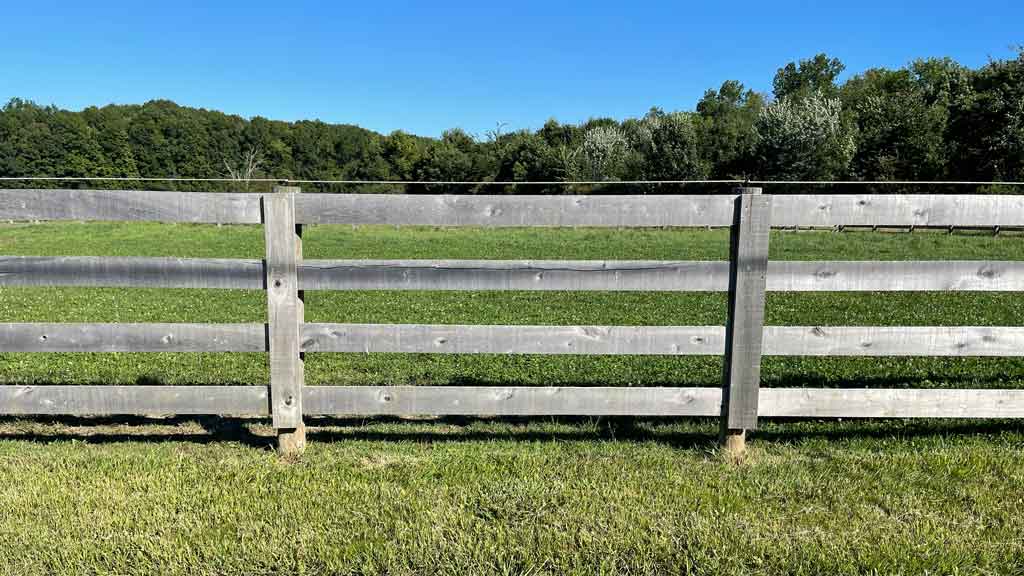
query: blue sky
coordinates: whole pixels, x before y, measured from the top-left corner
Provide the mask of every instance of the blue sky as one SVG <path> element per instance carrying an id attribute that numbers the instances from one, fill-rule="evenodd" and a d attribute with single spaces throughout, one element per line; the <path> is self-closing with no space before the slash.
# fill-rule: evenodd
<path id="1" fill-rule="evenodd" d="M 309 119 L 358 124 L 385 133 L 395 129 L 436 136 L 445 128 L 460 127 L 479 135 L 503 121 L 510 128 L 537 128 L 549 117 L 572 123 L 594 116 L 628 117 L 642 114 L 649 108 L 692 109 L 704 91 L 734 78 L 757 90 L 770 91 L 774 70 L 790 61 L 825 52 L 847 64 L 847 74 L 878 66 L 897 67 L 919 57 L 948 56 L 970 66 L 1014 55 L 1013 47 L 1024 43 L 1024 0 L 840 1 L 678 2 L 564 2 L 556 0 L 478 1 L 248 2 L 213 2 L 0 0 L 0 13 L 5 21 L 0 39 L 0 100 L 19 97 L 72 109 L 111 103 L 139 103 L 156 98 L 238 114 L 288 120 Z"/>

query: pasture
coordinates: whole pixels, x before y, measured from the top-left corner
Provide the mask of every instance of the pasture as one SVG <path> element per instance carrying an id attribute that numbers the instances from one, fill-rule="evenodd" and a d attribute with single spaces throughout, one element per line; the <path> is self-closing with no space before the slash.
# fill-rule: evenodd
<path id="1" fill-rule="evenodd" d="M 233 574 L 322 572 L 364 574 L 443 573 L 636 573 L 1021 573 L 1024 567 L 1024 424 L 1016 421 L 765 421 L 741 465 L 717 454 L 717 421 L 696 419 L 586 418 L 313 419 L 309 451 L 296 462 L 282 462 L 272 453 L 273 431 L 264 420 L 156 418 L 74 419 L 0 419 L 0 567 L 13 574 Z M 308 292 L 305 319 L 314 322 L 515 324 L 722 325 L 727 314 L 725 293 L 479 292 L 350 292 Z M 306 258 L 627 259 L 720 260 L 728 258 L 728 230 L 470 229 L 308 226 L 303 247 Z M 719 386 L 722 372 L 720 357 L 308 354 L 306 384 Z M 0 289 L 0 322 L 262 322 L 267 314 L 263 291 L 33 287 Z M 1018 293 L 768 293 L 766 325 L 1024 326 L 1024 302 Z M 262 258 L 261 227 L 133 223 L 54 223 L 0 225 L 0 255 L 106 255 Z M 6 354 L 0 354 L 0 384 L 267 384 L 266 354 Z M 1024 360 L 1001 358 L 763 358 L 762 387 L 1023 388 Z M 772 232 L 772 260 L 1024 260 L 1024 237 L 1012 232 L 850 232 Z"/>

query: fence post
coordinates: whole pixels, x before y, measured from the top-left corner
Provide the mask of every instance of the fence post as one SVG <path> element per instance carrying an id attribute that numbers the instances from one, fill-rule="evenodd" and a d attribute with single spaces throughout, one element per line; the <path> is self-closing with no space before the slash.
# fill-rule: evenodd
<path id="1" fill-rule="evenodd" d="M 268 330 L 270 369 L 271 409 L 273 427 L 277 430 L 279 452 L 283 455 L 300 455 L 305 447 L 305 429 L 302 417 L 302 392 L 304 381 L 304 364 L 300 348 L 301 329 L 304 318 L 303 296 L 298 287 L 297 268 L 302 259 L 301 226 L 296 224 L 294 207 L 296 194 L 301 190 L 296 187 L 275 186 L 273 193 L 263 196 L 263 218 L 265 234 L 266 286 L 268 306 Z"/>
<path id="2" fill-rule="evenodd" d="M 733 225 L 731 229 L 729 294 L 722 398 L 721 441 L 726 451 L 735 456 L 741 455 L 745 449 L 746 431 L 755 429 L 757 424 L 760 371 L 762 346 L 771 207 L 771 198 L 761 194 L 761 188 L 736 188 L 733 192 L 738 194 Z"/>

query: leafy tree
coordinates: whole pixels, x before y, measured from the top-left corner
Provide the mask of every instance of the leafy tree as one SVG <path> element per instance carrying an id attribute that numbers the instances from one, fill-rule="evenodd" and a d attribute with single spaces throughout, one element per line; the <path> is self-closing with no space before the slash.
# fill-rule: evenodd
<path id="1" fill-rule="evenodd" d="M 581 144 L 572 156 L 566 171 L 572 180 L 581 181 L 611 181 L 618 180 L 626 163 L 629 150 L 629 143 L 619 126 L 614 123 L 591 122 L 584 133 Z"/>
<path id="2" fill-rule="evenodd" d="M 968 175 L 977 180 L 1024 180 L 1024 48 L 1015 59 L 991 62 L 971 75 L 971 93 L 953 103 L 949 139 L 955 143 L 954 168 L 958 173 Z"/>
<path id="3" fill-rule="evenodd" d="M 311 121 L 283 122 L 257 117 L 252 119 L 155 100 L 139 105 L 112 105 L 73 112 L 14 98 L 0 109 L 0 176 L 225 177 L 226 167 L 259 150 L 260 174 L 282 178 L 381 180 L 550 181 L 591 180 L 609 184 L 580 188 L 507 186 L 506 193 L 636 191 L 613 183 L 633 179 L 662 180 L 751 177 L 790 179 L 937 180 L 1024 180 L 1024 56 L 1024 51 L 973 70 L 946 58 L 921 59 L 898 69 L 870 69 L 837 85 L 844 64 L 823 54 L 782 66 L 774 77 L 774 102 L 731 79 L 704 94 L 693 112 L 655 110 L 631 119 L 593 118 L 579 124 L 563 124 L 551 118 L 538 131 L 495 131 L 482 141 L 459 129 L 435 139 L 397 132 L 385 136 L 354 126 Z M 359 186 L 358 191 L 461 192 L 498 191 L 490 186 Z M 237 184 L 146 182 L 147 187 L 188 190 L 236 190 Z M 353 189 L 325 185 L 312 190 L 332 191 Z M 82 181 L 35 185 L 86 186 Z"/>
<path id="4" fill-rule="evenodd" d="M 778 99 L 796 95 L 809 95 L 815 93 L 820 93 L 826 96 L 834 96 L 837 90 L 835 82 L 839 75 L 846 67 L 836 58 L 830 58 L 822 52 L 810 59 L 802 60 L 798 63 L 789 63 L 785 67 L 778 69 L 773 81 L 774 96 Z"/>
<path id="5" fill-rule="evenodd" d="M 699 120 L 696 124 L 702 159 L 710 168 L 710 174 L 717 178 L 736 178 L 745 177 L 756 172 L 753 161 L 756 138 L 755 125 L 765 104 L 764 97 L 751 90 L 745 90 L 743 84 L 737 81 L 730 80 L 723 83 L 718 90 L 708 90 L 697 105 Z"/>
<path id="6" fill-rule="evenodd" d="M 796 96 L 786 97 L 776 101 L 761 111 L 756 127 L 758 136 L 757 155 L 762 177 L 785 180 L 828 180 L 846 177 L 856 149 L 855 129 L 849 121 L 844 118 L 840 101 L 817 92 L 802 97 Z"/>
<path id="7" fill-rule="evenodd" d="M 694 119 L 695 114 L 684 112 L 666 113 L 656 107 L 639 121 L 623 123 L 631 150 L 635 155 L 640 170 L 626 175 L 631 178 L 647 180 L 677 180 L 706 178 L 709 172 L 708 165 L 701 156 Z"/>
<path id="8" fill-rule="evenodd" d="M 858 127 L 857 151 L 852 163 L 852 172 L 859 178 L 867 180 L 921 180 L 945 178 L 948 160 L 944 136 L 948 119 L 948 109 L 945 103 L 934 101 L 911 69 L 896 70 L 874 69 L 852 78 L 842 88 L 842 98 L 846 109 L 853 112 Z"/>

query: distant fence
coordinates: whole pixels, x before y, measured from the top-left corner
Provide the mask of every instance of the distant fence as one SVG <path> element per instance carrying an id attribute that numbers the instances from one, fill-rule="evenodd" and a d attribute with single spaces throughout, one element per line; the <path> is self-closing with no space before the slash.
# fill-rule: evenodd
<path id="1" fill-rule="evenodd" d="M 759 388 L 761 356 L 1024 356 L 1024 327 L 897 327 L 763 326 L 765 291 L 1024 291 L 1024 261 L 898 261 L 768 262 L 770 227 L 900 226 L 925 227 L 1019 227 L 1024 225 L 1024 196 L 930 195 L 762 195 L 759 188 L 738 188 L 732 194 L 704 196 L 492 196 L 300 194 L 297 188 L 280 187 L 270 194 L 17 189 L 0 191 L 0 220 L 138 220 L 173 222 L 263 224 L 267 257 L 263 260 L 128 257 L 0 257 L 0 286 L 97 286 L 254 289 L 268 293 L 267 324 L 0 324 L 0 352 L 270 352 L 270 386 L 0 386 L 0 414 L 219 414 L 271 416 L 284 452 L 301 451 L 305 441 L 303 415 L 602 415 L 721 416 L 724 442 L 733 449 L 742 449 L 744 431 L 756 428 L 758 417 L 915 417 L 1024 418 L 1024 390 L 984 390 Z M 730 261 L 302 260 L 302 224 L 470 226 L 731 227 Z M 700 291 L 729 292 L 727 326 L 497 326 L 304 323 L 304 290 L 471 290 Z M 725 355 L 723 388 L 376 386 L 304 386 L 304 353 L 349 352 L 646 355 Z"/>

